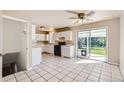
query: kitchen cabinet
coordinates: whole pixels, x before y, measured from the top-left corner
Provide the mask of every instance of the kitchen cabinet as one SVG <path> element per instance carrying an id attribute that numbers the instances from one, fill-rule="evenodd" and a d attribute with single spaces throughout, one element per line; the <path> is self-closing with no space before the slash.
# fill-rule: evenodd
<path id="1" fill-rule="evenodd" d="M 37 41 L 48 41 L 49 39 L 49 35 L 47 34 L 36 34 L 36 37 Z"/>
<path id="2" fill-rule="evenodd" d="M 54 45 L 49 45 L 49 53 L 54 54 Z"/>
<path id="3" fill-rule="evenodd" d="M 35 47 L 37 48 L 32 48 L 32 66 L 34 66 L 38 65 L 42 62 L 41 49 L 40 47 Z"/>
<path id="4" fill-rule="evenodd" d="M 64 33 L 65 35 L 65 40 L 72 40 L 72 31 L 68 31 Z"/>
<path id="5" fill-rule="evenodd" d="M 54 38 L 54 32 L 49 32 L 49 43 L 55 43 Z"/>
<path id="6" fill-rule="evenodd" d="M 70 45 L 63 45 L 61 48 L 61 54 L 63 57 L 67 57 L 71 58 L 74 57 L 74 46 Z"/>
<path id="7" fill-rule="evenodd" d="M 42 50 L 41 51 L 42 53 L 45 52 L 45 45 L 43 45 L 41 46 Z"/>
<path id="8" fill-rule="evenodd" d="M 52 54 L 54 54 L 54 45 L 50 44 L 45 45 L 41 46 L 43 47 L 43 51 L 41 52 L 46 52 Z"/>
<path id="9" fill-rule="evenodd" d="M 49 50 L 49 45 L 45 45 L 44 49 L 44 53 L 45 52 L 49 53 L 50 49 Z"/>
<path id="10" fill-rule="evenodd" d="M 56 41 L 60 39 L 58 38 L 64 37 L 66 41 L 67 40 L 72 40 L 72 31 L 64 31 L 66 32 L 62 32 L 54 33 L 54 41 Z"/>
<path id="11" fill-rule="evenodd" d="M 59 39 L 59 34 L 58 33 L 54 33 L 54 41 L 58 41 Z"/>

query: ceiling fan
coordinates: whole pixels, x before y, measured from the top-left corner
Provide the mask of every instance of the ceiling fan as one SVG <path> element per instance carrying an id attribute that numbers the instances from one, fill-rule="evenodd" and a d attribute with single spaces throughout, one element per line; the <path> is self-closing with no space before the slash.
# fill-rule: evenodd
<path id="1" fill-rule="evenodd" d="M 85 23 L 84 22 L 92 20 L 93 19 L 89 19 L 89 17 L 90 17 L 94 14 L 96 13 L 93 11 L 87 12 L 89 13 L 78 12 L 67 10 L 66 12 L 70 13 L 75 14 L 78 16 L 76 17 L 69 17 L 69 19 L 78 19 L 73 23 L 75 24 L 79 22 L 81 23 Z"/>

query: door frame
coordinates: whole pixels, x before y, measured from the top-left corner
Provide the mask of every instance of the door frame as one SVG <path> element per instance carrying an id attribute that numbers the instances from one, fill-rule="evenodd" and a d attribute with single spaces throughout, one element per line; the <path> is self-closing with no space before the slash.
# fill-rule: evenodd
<path id="1" fill-rule="evenodd" d="M 3 44 L 2 46 L 3 40 L 2 35 L 3 37 L 2 33 L 3 35 L 2 22 L 2 10 L 0 10 L 0 83 L 2 80 L 2 48 Z"/>
<path id="2" fill-rule="evenodd" d="M 32 48 L 31 43 L 31 38 L 30 33 L 31 35 L 30 31 L 31 33 L 30 29 L 31 31 L 30 26 L 31 28 L 31 22 L 27 20 L 25 20 L 18 18 L 10 16 L 3 15 L 1 16 L 3 20 L 3 18 L 8 19 L 15 21 L 21 22 L 25 24 L 26 28 L 25 26 L 25 30 L 27 34 L 27 38 L 26 39 L 27 43 L 26 47 L 27 45 L 26 50 L 26 55 L 27 53 L 26 58 L 27 63 L 26 61 L 27 66 L 26 64 L 26 70 L 29 70 L 31 67 L 31 61 L 32 63 L 31 56 L 31 46 Z"/>
<path id="3" fill-rule="evenodd" d="M 100 29 L 106 29 L 106 48 L 105 51 L 106 49 L 106 54 L 107 58 L 106 56 L 106 61 L 103 62 L 108 62 L 109 58 L 109 51 L 108 53 L 109 49 L 108 42 L 109 44 L 108 39 L 109 41 L 108 37 L 109 39 L 108 26 L 101 26 L 103 27 L 99 27 L 93 28 L 83 29 L 82 31 L 80 30 L 77 31 L 76 36 L 76 55 L 78 58 L 77 50 L 78 52 L 78 32 L 87 31 L 91 32 L 89 31 L 93 30 Z M 91 35 L 91 34 L 90 33 L 90 35 Z M 88 58 L 89 60 L 89 57 Z M 93 60 L 94 60 L 94 59 L 93 58 Z"/>

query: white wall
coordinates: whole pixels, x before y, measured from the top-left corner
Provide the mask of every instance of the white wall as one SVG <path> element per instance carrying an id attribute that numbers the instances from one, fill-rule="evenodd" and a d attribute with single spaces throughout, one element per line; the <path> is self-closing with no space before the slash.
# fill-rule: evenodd
<path id="1" fill-rule="evenodd" d="M 25 24 L 21 22 L 11 20 L 3 18 L 3 50 L 4 54 L 8 53 L 19 52 L 19 58 L 17 63 L 19 70 L 23 70 L 26 69 L 27 62 L 25 61 L 27 61 L 26 50 L 27 43 L 25 42 L 27 42 L 26 39 L 26 34 L 23 33 L 25 26 Z"/>
<path id="2" fill-rule="evenodd" d="M 4 53 L 15 52 L 19 52 L 20 50 L 20 37 L 19 39 L 20 35 L 20 23 L 19 22 L 6 19 L 3 19 L 3 53 L 6 54 Z"/>
<path id="3" fill-rule="evenodd" d="M 124 78 L 124 11 L 122 11 L 120 19 L 120 68 L 121 72 L 123 75 Z"/>

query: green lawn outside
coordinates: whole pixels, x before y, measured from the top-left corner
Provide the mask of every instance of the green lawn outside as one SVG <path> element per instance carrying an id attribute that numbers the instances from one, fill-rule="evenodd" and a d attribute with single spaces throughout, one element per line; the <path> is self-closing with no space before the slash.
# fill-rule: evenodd
<path id="1" fill-rule="evenodd" d="M 91 54 L 104 55 L 105 55 L 105 50 L 106 49 L 102 48 L 94 47 L 96 48 L 91 48 Z"/>
<path id="2" fill-rule="evenodd" d="M 91 54 L 93 54 L 103 56 L 105 55 L 105 49 L 100 47 L 92 47 L 91 50 Z M 79 51 L 83 50 L 86 50 L 86 48 L 82 48 L 84 49 L 78 49 Z"/>

